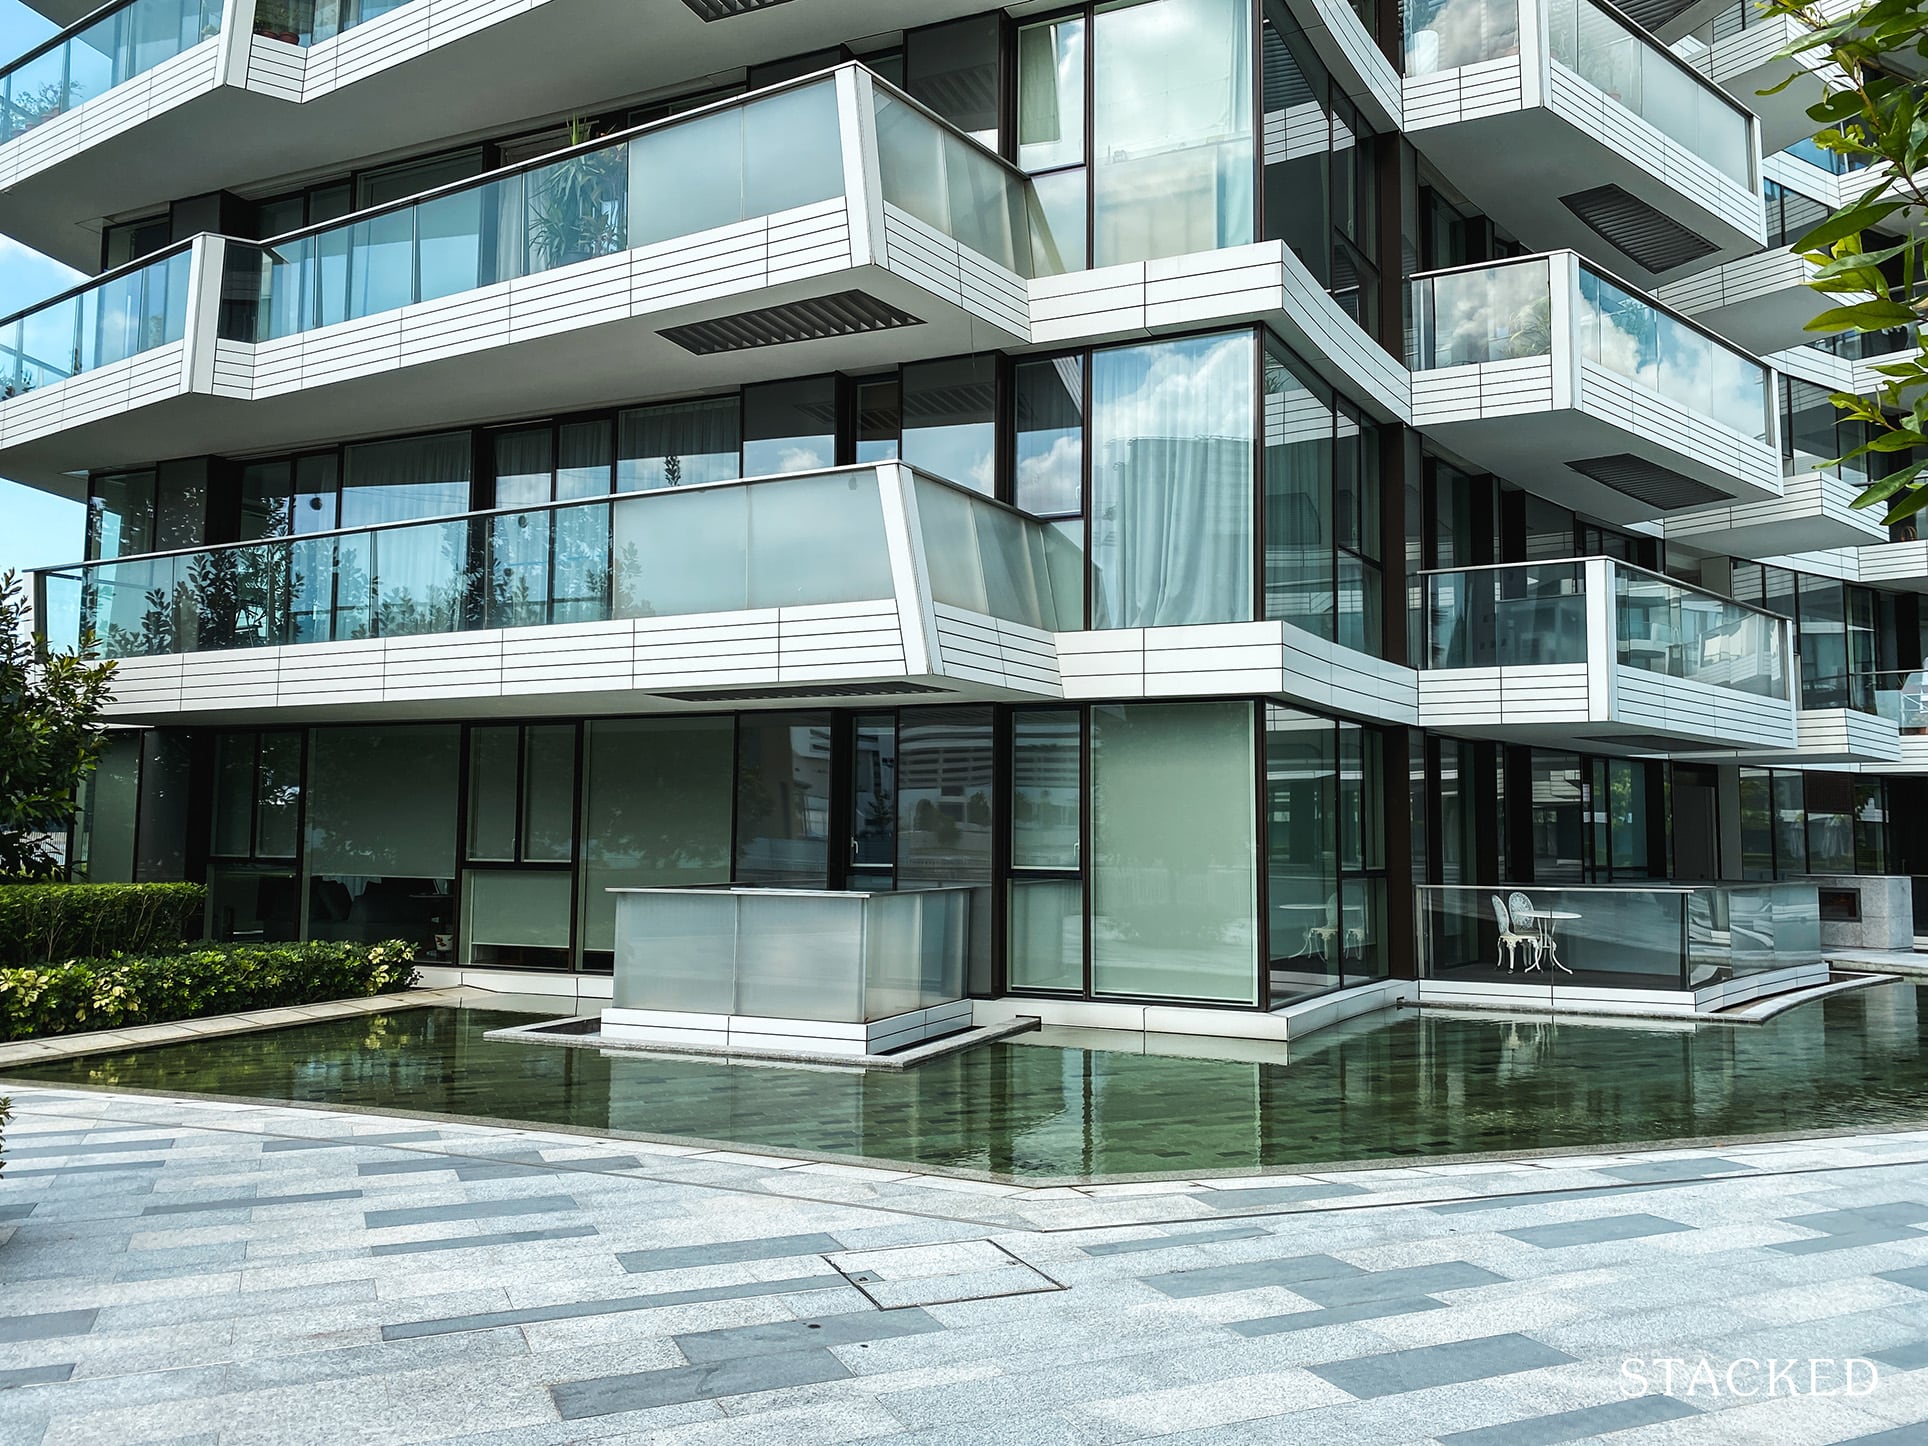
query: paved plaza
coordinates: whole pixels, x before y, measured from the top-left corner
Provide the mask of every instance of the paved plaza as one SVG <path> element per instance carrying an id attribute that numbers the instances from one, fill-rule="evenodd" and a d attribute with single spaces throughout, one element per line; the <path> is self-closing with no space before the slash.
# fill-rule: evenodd
<path id="1" fill-rule="evenodd" d="M 16 1086 L 0 1205 L 0 1442 L 35 1443 L 637 1440 L 670 1443 L 1298 1442 L 1504 1446 L 1568 1441 L 1922 1444 L 1928 1432 L 1928 1132 L 1289 1176 L 1042 1189 L 634 1141 L 325 1111 Z"/>

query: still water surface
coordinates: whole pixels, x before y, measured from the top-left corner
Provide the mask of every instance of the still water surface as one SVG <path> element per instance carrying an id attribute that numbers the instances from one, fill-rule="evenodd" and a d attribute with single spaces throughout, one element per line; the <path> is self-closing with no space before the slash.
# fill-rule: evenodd
<path id="1" fill-rule="evenodd" d="M 1265 1059 L 1209 1058 L 1052 1044 L 1050 1034 L 978 1048 L 901 1072 L 859 1072 L 720 1063 L 484 1040 L 484 1031 L 532 1021 L 533 1016 L 472 1008 L 425 1008 L 21 1068 L 22 1077 L 60 1083 L 422 1112 L 996 1173 L 1021 1179 L 1219 1172 L 1412 1157 L 1928 1123 L 1928 988 L 1893 983 L 1796 1008 L 1763 1026 L 1617 1026 L 1401 1010 L 1323 1032 Z M 1172 1041 L 1171 1049 L 1227 1047 Z"/>

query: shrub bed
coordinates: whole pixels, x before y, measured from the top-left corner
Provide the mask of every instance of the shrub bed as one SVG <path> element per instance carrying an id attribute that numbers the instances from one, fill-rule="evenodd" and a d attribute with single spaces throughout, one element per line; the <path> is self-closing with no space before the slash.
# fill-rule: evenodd
<path id="1" fill-rule="evenodd" d="M 72 960 L 55 964 L 0 969 L 0 1040 L 67 1034 L 372 995 L 410 988 L 418 981 L 410 946 L 396 940 L 374 945 L 331 942 L 248 945 L 205 944 L 174 952 Z"/>
<path id="2" fill-rule="evenodd" d="M 111 884 L 11 884 L 0 885 L 0 966 L 30 966 L 71 959 L 97 959 L 116 953 L 154 953 L 173 950 L 203 934 L 206 893 L 204 886 L 188 883 Z"/>

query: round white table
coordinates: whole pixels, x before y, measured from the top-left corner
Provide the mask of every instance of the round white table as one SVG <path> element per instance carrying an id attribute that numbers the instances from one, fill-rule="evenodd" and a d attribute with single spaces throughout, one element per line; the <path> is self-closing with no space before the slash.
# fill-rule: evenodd
<path id="1" fill-rule="evenodd" d="M 1555 927 L 1557 922 L 1579 920 L 1582 916 L 1579 912 L 1535 908 L 1532 912 L 1533 921 L 1544 925 L 1542 934 L 1546 956 L 1555 968 L 1570 975 L 1574 972 L 1558 960 Z"/>

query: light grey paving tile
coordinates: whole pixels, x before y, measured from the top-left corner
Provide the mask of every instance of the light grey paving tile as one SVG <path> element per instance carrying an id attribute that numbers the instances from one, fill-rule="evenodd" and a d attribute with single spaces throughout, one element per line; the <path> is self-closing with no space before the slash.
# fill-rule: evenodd
<path id="1" fill-rule="evenodd" d="M 1226 1323 L 1229 1330 L 1243 1336 L 1252 1337 L 1281 1334 L 1446 1309 L 1443 1302 L 1421 1296 L 1416 1298 L 1389 1297 Z"/>
<path id="2" fill-rule="evenodd" d="M 512 1164 L 542 1164 L 539 1151 L 527 1150 L 496 1152 L 480 1160 L 475 1155 L 412 1153 L 403 1158 L 360 1162 L 355 1166 L 358 1177 L 381 1177 L 452 1170 L 481 1163 Z"/>
<path id="3" fill-rule="evenodd" d="M 1716 1156 L 1672 1158 L 1633 1164 L 1600 1167 L 1598 1173 L 1635 1183 L 1674 1181 L 1697 1181 L 1751 1171 L 1753 1167 L 1742 1162 Z"/>
<path id="4" fill-rule="evenodd" d="M 1928 1369 L 1928 1337 L 1906 1343 L 1868 1352 L 1868 1358 L 1895 1371 L 1906 1372 Z"/>
<path id="5" fill-rule="evenodd" d="M 619 1252 L 616 1258 L 625 1270 L 636 1275 L 728 1263 L 736 1263 L 840 1252 L 847 1248 L 839 1239 L 823 1232 L 721 1241 L 713 1243 Z"/>
<path id="6" fill-rule="evenodd" d="M 1919 1424 L 1899 1427 L 1874 1433 L 1845 1438 L 1840 1441 L 1839 1446 L 1919 1446 L 1928 1435 L 1928 1427 Z"/>
<path id="7" fill-rule="evenodd" d="M 1699 1409 L 1676 1397 L 1656 1394 L 1524 1419 L 1516 1422 L 1451 1433 L 1437 1438 L 1441 1446 L 1558 1446 L 1562 1443 L 1593 1440 L 1614 1433 L 1700 1415 Z"/>
<path id="8" fill-rule="evenodd" d="M 0 1369 L 0 1391 L 33 1385 L 66 1381 L 75 1369 L 74 1362 Z"/>
<path id="9" fill-rule="evenodd" d="M 0 1204 L 0 1222 L 16 1221 L 28 1218 L 37 1207 L 38 1202 Z"/>
<path id="10" fill-rule="evenodd" d="M 1544 1249 L 1549 1249 L 1646 1238 L 1692 1230 L 1692 1226 L 1649 1214 L 1629 1214 L 1582 1220 L 1565 1221 L 1506 1230 L 1501 1233 L 1513 1239 Z"/>
<path id="11" fill-rule="evenodd" d="M 387 1324 L 381 1327 L 383 1339 L 392 1340 L 491 1329 L 498 1327 L 664 1308 L 673 1306 L 813 1291 L 843 1285 L 842 1277 L 832 1273 L 621 1297 L 599 1298 L 433 1319 Z"/>
<path id="12" fill-rule="evenodd" d="M 1458 1290 L 1505 1283 L 1507 1278 L 1463 1260 L 1376 1271 L 1341 1278 L 1313 1279 L 1294 1284 L 1290 1289 L 1321 1305 L 1335 1307 L 1388 1299 L 1412 1299 L 1450 1290 Z"/>
<path id="13" fill-rule="evenodd" d="M 1928 1233 L 1905 1226 L 1868 1222 L 1859 1230 L 1846 1230 L 1788 1241 L 1768 1242 L 1766 1248 L 1790 1256 L 1822 1254 L 1893 1243 L 1907 1239 L 1928 1239 Z"/>
<path id="14" fill-rule="evenodd" d="M 372 1256 L 408 1255 L 454 1250 L 473 1249 L 597 1236 L 599 1232 L 594 1224 L 519 1231 L 489 1233 L 455 1237 L 446 1237 L 415 1241 L 385 1242 L 368 1247 L 367 1253 Z"/>
<path id="15" fill-rule="evenodd" d="M 1317 1182 L 1292 1186 L 1205 1190 L 1188 1195 L 1188 1200 L 1225 1212 L 1260 1208 L 1269 1205 L 1295 1203 L 1352 1196 L 1368 1193 L 1363 1187 L 1335 1182 Z"/>
<path id="16" fill-rule="evenodd" d="M 363 1192 L 357 1189 L 339 1190 L 257 1196 L 228 1196 L 199 1201 L 174 1201 L 144 1206 L 141 1212 L 142 1216 L 152 1216 L 263 1208 L 362 1198 Z"/>
<path id="17" fill-rule="evenodd" d="M 9 1160 L 43 1157 L 55 1157 L 85 1154 L 128 1153 L 168 1150 L 174 1143 L 173 1137 L 158 1139 L 78 1141 L 66 1144 L 42 1144 L 10 1145 L 5 1152 Z"/>
<path id="18" fill-rule="evenodd" d="M 1527 1336 L 1511 1333 L 1338 1361 L 1310 1367 L 1313 1373 L 1357 1397 L 1368 1399 L 1451 1383 L 1480 1380 L 1571 1362 L 1574 1358 Z"/>
<path id="19" fill-rule="evenodd" d="M 1928 1265 L 1917 1266 L 1877 1272 L 1879 1278 L 1928 1293 Z"/>
<path id="20" fill-rule="evenodd" d="M 715 1362 L 748 1355 L 760 1355 L 815 1348 L 826 1348 L 942 1331 L 943 1324 L 923 1310 L 916 1307 L 867 1315 L 839 1315 L 677 1334 L 673 1340 L 692 1363 Z"/>
<path id="21" fill-rule="evenodd" d="M 9 1166 L 4 1177 L 10 1181 L 40 1177 L 64 1177 L 85 1175 L 122 1174 L 129 1172 L 163 1169 L 167 1162 L 162 1159 L 137 1159 L 97 1163 L 85 1163 L 21 1168 Z"/>
<path id="22" fill-rule="evenodd" d="M 1096 1243 L 1077 1247 L 1084 1254 L 1095 1257 L 1140 1253 L 1175 1248 L 1267 1238 L 1272 1233 L 1258 1226 L 1230 1226 L 1218 1229 L 1121 1241 Z"/>
<path id="23" fill-rule="evenodd" d="M 559 1383 L 549 1387 L 557 1412 L 566 1421 L 746 1394 L 788 1386 L 842 1379 L 851 1374 L 841 1361 L 825 1349 L 792 1349 L 765 1355 L 746 1355 L 675 1368 Z"/>
<path id="24" fill-rule="evenodd" d="M 1365 1274 L 1360 1268 L 1321 1253 L 1279 1259 L 1252 1261 L 1144 1276 L 1143 1283 L 1175 1299 L 1278 1286 L 1294 1289 L 1301 1282 Z"/>
<path id="25" fill-rule="evenodd" d="M 364 1221 L 370 1229 L 465 1220 L 483 1219 L 530 1214 L 572 1212 L 581 1208 L 575 1198 L 569 1195 L 515 1197 L 427 1206 L 364 1211 Z"/>
<path id="26" fill-rule="evenodd" d="M 95 1307 L 62 1311 L 0 1316 L 0 1342 L 14 1342 L 42 1340 L 85 1335 L 94 1328 L 99 1312 Z"/>
<path id="27" fill-rule="evenodd" d="M 437 1141 L 443 1138 L 442 1132 L 430 1129 L 338 1136 L 303 1138 L 276 1138 L 265 1141 L 260 1147 L 263 1155 L 287 1152 L 333 1149 Z"/>
<path id="28" fill-rule="evenodd" d="M 1445 1215 L 1471 1213 L 1628 1196 L 1677 1189 L 1696 1181 L 1658 1181 L 1657 1182 L 1497 1194 L 1475 1198 L 1443 1202 L 1424 1207 L 1431 1213 Z"/>

